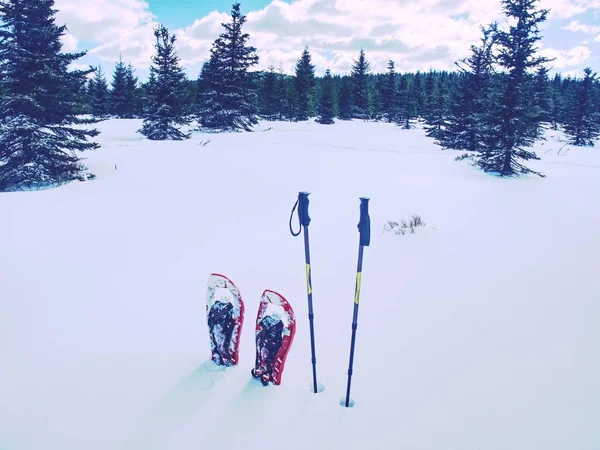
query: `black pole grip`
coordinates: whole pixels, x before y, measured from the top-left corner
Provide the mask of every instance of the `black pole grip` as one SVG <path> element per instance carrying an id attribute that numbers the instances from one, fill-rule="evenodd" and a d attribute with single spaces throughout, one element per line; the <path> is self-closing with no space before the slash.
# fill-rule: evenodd
<path id="1" fill-rule="evenodd" d="M 299 218 L 301 225 L 305 227 L 309 226 L 311 220 L 309 216 L 308 207 L 309 205 L 308 192 L 299 192 L 298 199 L 299 202 L 298 209 Z"/>
<path id="2" fill-rule="evenodd" d="M 360 235 L 360 246 L 369 246 L 370 242 L 370 220 L 368 208 L 369 204 L 368 205 L 369 199 L 362 197 L 360 199 L 360 218 L 358 226 L 359 231 Z"/>

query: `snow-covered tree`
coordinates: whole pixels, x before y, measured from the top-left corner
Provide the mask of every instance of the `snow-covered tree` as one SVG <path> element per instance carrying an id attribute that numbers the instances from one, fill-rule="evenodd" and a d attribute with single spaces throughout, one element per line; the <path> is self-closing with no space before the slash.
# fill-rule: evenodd
<path id="1" fill-rule="evenodd" d="M 120 118 L 131 118 L 135 117 L 135 93 L 137 80 L 133 73 L 133 69 L 131 65 L 125 65 L 120 57 L 115 67 L 111 84 L 110 99 L 110 114 Z"/>
<path id="2" fill-rule="evenodd" d="M 370 119 L 370 104 L 368 84 L 368 78 L 370 70 L 370 63 L 367 61 L 364 50 L 361 48 L 358 60 L 354 61 L 351 74 L 353 84 L 352 87 L 353 117 L 360 119 Z"/>
<path id="3" fill-rule="evenodd" d="M 321 92 L 319 105 L 317 122 L 323 124 L 333 124 L 335 115 L 334 92 L 331 74 L 329 69 L 327 69 L 321 86 Z"/>
<path id="4" fill-rule="evenodd" d="M 339 91 L 338 102 L 338 118 L 341 120 L 352 120 L 352 82 L 350 77 L 344 76 L 341 81 L 341 86 Z"/>
<path id="5" fill-rule="evenodd" d="M 183 70 L 179 65 L 179 59 L 174 46 L 176 39 L 176 35 L 170 35 L 168 29 L 162 25 L 154 28 L 154 35 L 156 39 L 155 48 L 156 52 L 153 56 L 149 79 L 147 86 L 147 95 L 143 127 L 138 131 L 151 140 L 183 140 L 190 137 L 190 133 L 184 133 L 176 126 L 188 125 L 191 121 L 186 102 L 186 78 Z"/>
<path id="6" fill-rule="evenodd" d="M 252 127 L 258 123 L 258 95 L 253 73 L 248 70 L 259 63 L 259 58 L 254 47 L 247 45 L 249 34 L 243 32 L 243 27 L 246 22 L 246 17 L 240 13 L 240 3 L 235 3 L 232 8 L 230 22 L 221 24 L 225 29 L 213 43 L 210 59 L 202 76 L 206 88 L 200 99 L 200 110 L 197 114 L 201 127 L 218 131 L 252 131 Z"/>
<path id="7" fill-rule="evenodd" d="M 276 120 L 281 117 L 282 103 L 284 98 L 280 89 L 279 76 L 274 66 L 270 66 L 264 77 L 261 88 L 260 102 L 261 108 L 260 114 L 269 120 Z"/>
<path id="8" fill-rule="evenodd" d="M 395 63 L 391 59 L 388 63 L 388 70 L 383 88 L 384 90 L 382 94 L 384 112 L 383 110 L 383 115 L 386 122 L 390 123 L 394 122 L 398 112 L 398 102 L 397 75 L 395 71 Z"/>
<path id="9" fill-rule="evenodd" d="M 414 122 L 417 116 L 417 106 L 414 97 L 410 94 L 412 92 L 408 74 L 401 74 L 399 86 L 397 93 L 397 113 L 393 121 L 403 129 L 410 129 L 414 128 Z"/>
<path id="10" fill-rule="evenodd" d="M 492 120 L 487 133 L 487 139 L 478 159 L 478 165 L 486 172 L 496 173 L 503 177 L 527 174 L 544 175 L 527 167 L 521 162 L 539 158 L 534 152 L 527 150 L 538 138 L 539 116 L 535 103 L 533 75 L 548 59 L 537 54 L 536 42 L 540 40 L 538 25 L 545 21 L 549 11 L 536 8 L 538 0 L 502 0 L 503 12 L 511 21 L 508 32 L 495 27 L 494 38 L 498 45 L 497 63 L 505 71 L 499 100 L 490 113 Z"/>
<path id="11" fill-rule="evenodd" d="M 0 191 L 41 188 L 57 185 L 77 179 L 89 178 L 77 152 L 100 148 L 98 144 L 87 139 L 98 135 L 98 130 L 80 126 L 96 123 L 94 119 L 83 119 L 76 116 L 79 112 L 77 93 L 88 73 L 92 71 L 68 70 L 70 64 L 85 55 L 85 52 L 73 53 L 63 53 L 61 39 L 67 27 L 55 25 L 54 0 L 1 0 L 0 5 Z"/>
<path id="12" fill-rule="evenodd" d="M 295 74 L 295 86 L 297 97 L 297 120 L 302 121 L 308 120 L 313 114 L 313 99 L 315 83 L 315 67 L 311 61 L 311 55 L 309 49 L 305 48 L 301 56 L 296 63 Z"/>
<path id="13" fill-rule="evenodd" d="M 548 70 L 546 67 L 540 66 L 535 74 L 534 82 L 533 86 L 534 104 L 537 114 L 537 139 L 544 139 L 544 132 L 546 128 L 551 123 L 552 101 L 552 96 L 550 83 L 548 75 Z"/>
<path id="14" fill-rule="evenodd" d="M 88 92 L 92 115 L 97 118 L 102 119 L 108 118 L 110 103 L 108 84 L 104 73 L 101 66 L 98 66 L 95 71 L 94 77 L 90 81 L 88 87 Z"/>
<path id="15" fill-rule="evenodd" d="M 449 108 L 451 94 L 447 75 L 444 73 L 435 81 L 431 94 L 427 97 L 431 99 L 428 103 L 429 112 L 426 116 L 426 124 L 427 136 L 437 139 L 441 138 L 448 126 Z"/>
<path id="16" fill-rule="evenodd" d="M 584 68 L 585 77 L 576 87 L 571 97 L 568 101 L 566 111 L 566 122 L 564 125 L 565 132 L 569 137 L 569 142 L 577 146 L 594 146 L 594 142 L 600 135 L 600 111 L 598 110 L 597 95 L 597 79 L 591 68 Z"/>
<path id="17" fill-rule="evenodd" d="M 482 28 L 483 35 L 480 44 L 471 46 L 471 56 L 458 63 L 461 75 L 458 81 L 458 85 L 450 102 L 450 109 L 444 128 L 435 133 L 437 138 L 436 142 L 446 149 L 476 151 L 481 149 L 489 130 L 490 108 L 495 100 L 492 76 L 493 54 L 493 35 L 494 27 Z"/>

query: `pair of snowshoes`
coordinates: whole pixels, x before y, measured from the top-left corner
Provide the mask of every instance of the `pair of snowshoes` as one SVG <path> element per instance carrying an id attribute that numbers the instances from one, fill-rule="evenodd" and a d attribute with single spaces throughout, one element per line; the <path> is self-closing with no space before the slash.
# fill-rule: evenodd
<path id="1" fill-rule="evenodd" d="M 286 359 L 294 337 L 296 324 L 294 311 L 286 299 L 279 293 L 269 290 L 265 290 L 262 295 L 257 314 L 255 334 L 256 353 L 255 366 L 251 371 L 252 376 L 260 380 L 265 387 L 270 383 L 280 385 Z M 207 302 L 206 308 L 212 355 L 212 360 L 219 366 L 232 366 L 237 365 L 239 358 L 239 345 L 244 320 L 245 306 L 239 290 L 231 280 L 221 274 L 211 274 L 208 281 Z"/>

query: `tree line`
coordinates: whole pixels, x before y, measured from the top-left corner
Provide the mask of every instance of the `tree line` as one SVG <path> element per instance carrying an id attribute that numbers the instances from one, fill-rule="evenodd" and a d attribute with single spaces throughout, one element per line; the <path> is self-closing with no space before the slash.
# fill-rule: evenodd
<path id="1" fill-rule="evenodd" d="M 115 65 L 110 85 L 101 67 L 69 72 L 66 66 L 86 53 L 60 53 L 60 38 L 66 28 L 54 25 L 53 0 L 1 0 L 0 9 L 0 191 L 65 182 L 82 177 L 85 169 L 74 152 L 98 148 L 90 139 L 99 132 L 71 125 L 92 124 L 110 117 L 144 119 L 140 133 L 152 140 L 184 140 L 192 136 L 181 127 L 196 122 L 201 131 L 251 131 L 260 119 L 284 121 L 305 121 L 313 118 L 322 125 L 334 124 L 336 120 L 358 120 L 386 121 L 407 130 L 422 122 L 431 138 L 445 149 L 467 150 L 482 170 L 504 176 L 532 173 L 543 176 L 524 165 L 527 160 L 540 158 L 527 148 L 543 136 L 545 126 L 564 130 L 573 145 L 593 145 L 600 133 L 600 83 L 591 69 L 586 67 L 583 78 L 548 75 L 548 59 L 538 55 L 536 45 L 540 38 L 538 25 L 547 19 L 548 10 L 536 9 L 537 0 L 501 0 L 504 13 L 514 23 L 505 31 L 495 22 L 481 27 L 482 38 L 465 59 L 457 62 L 457 71 L 397 73 L 394 61 L 389 61 L 386 73 L 372 73 L 365 49 L 360 50 L 349 74 L 316 76 L 309 47 L 302 50 L 292 75 L 272 66 L 266 71 L 254 70 L 259 61 L 256 48 L 248 45 L 249 34 L 242 31 L 246 20 L 237 2 L 233 5 L 229 22 L 222 24 L 224 30 L 214 41 L 208 58 L 195 81 L 185 77 L 175 46 L 177 38 L 161 25 L 154 30 L 155 44 L 148 81 L 140 84 L 131 65 L 119 60 Z"/>

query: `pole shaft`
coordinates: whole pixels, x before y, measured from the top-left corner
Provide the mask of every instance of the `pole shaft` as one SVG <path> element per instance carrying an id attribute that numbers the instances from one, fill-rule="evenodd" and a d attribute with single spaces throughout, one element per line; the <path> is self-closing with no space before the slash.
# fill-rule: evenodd
<path id="1" fill-rule="evenodd" d="M 312 293 L 312 283 L 310 259 L 309 240 L 309 236 L 308 227 L 303 227 L 304 229 L 305 256 L 306 266 L 306 277 L 308 301 L 309 321 L 311 344 L 311 359 L 312 365 L 313 387 L 314 393 L 318 392 L 317 384 L 316 361 L 315 339 L 314 334 L 314 317 Z"/>
<path id="2" fill-rule="evenodd" d="M 348 377 L 345 406 L 349 408 L 351 385 L 351 381 L 353 372 L 353 368 L 355 345 L 357 326 L 360 294 L 362 270 L 363 252 L 364 246 L 359 244 L 359 251 L 357 269 L 357 275 L 355 289 L 355 296 L 353 316 L 352 327 L 352 332 L 350 354 L 348 373 Z"/>

